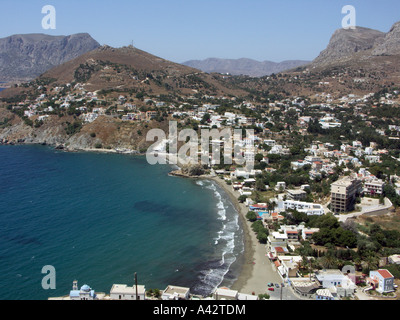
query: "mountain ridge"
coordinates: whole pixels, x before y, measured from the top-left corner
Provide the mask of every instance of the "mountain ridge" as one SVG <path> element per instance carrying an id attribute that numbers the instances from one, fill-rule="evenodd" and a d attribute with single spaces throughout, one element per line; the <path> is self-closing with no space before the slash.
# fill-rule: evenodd
<path id="1" fill-rule="evenodd" d="M 234 75 L 246 75 L 254 77 L 261 77 L 291 69 L 303 65 L 307 64 L 311 61 L 297 60 L 287 60 L 280 62 L 275 62 L 266 60 L 264 61 L 259 61 L 248 58 L 231 59 L 213 58 L 208 58 L 203 60 L 191 60 L 181 63 L 184 65 L 192 67 L 210 73 L 214 72 L 221 73 L 228 73 Z"/>
<path id="2" fill-rule="evenodd" d="M 358 26 L 354 29 L 337 29 L 333 34 L 327 46 L 310 64 L 311 67 L 326 67 L 330 65 L 344 63 L 358 60 L 359 61 L 371 58 L 375 56 L 391 56 L 400 54 L 400 22 L 396 22 L 387 33 L 372 29 Z"/>
<path id="3" fill-rule="evenodd" d="M 55 36 L 38 33 L 30 34 L 18 34 L 0 39 L 0 81 L 19 81 L 17 80 L 27 81 L 32 80 L 53 67 L 73 59 L 100 46 L 101 45 L 87 33 L 79 33 L 66 36 Z"/>

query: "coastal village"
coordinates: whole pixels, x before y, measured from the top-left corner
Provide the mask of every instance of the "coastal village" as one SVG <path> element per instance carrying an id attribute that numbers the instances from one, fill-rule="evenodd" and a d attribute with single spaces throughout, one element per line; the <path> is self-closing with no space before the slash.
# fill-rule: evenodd
<path id="1" fill-rule="evenodd" d="M 242 292 L 224 287 L 217 288 L 207 298 L 192 294 L 188 288 L 171 285 L 164 290 L 146 290 L 144 285 L 114 284 L 109 294 L 97 293 L 86 284 L 80 288 L 75 281 L 68 296 L 53 299 L 87 300 L 100 299 L 121 300 L 125 299 L 136 300 L 155 299 L 170 300 L 193 299 L 239 300 L 282 299 L 282 291 L 290 291 L 294 299 L 332 300 L 345 299 L 397 299 L 397 289 L 400 277 L 399 224 L 393 224 L 394 230 L 384 228 L 376 222 L 387 216 L 398 216 L 397 208 L 400 204 L 400 128 L 390 116 L 398 118 L 399 91 L 392 89 L 360 96 L 356 94 L 335 97 L 323 92 L 312 97 L 295 96 L 262 104 L 230 96 L 194 95 L 173 100 L 160 96 L 147 96 L 141 93 L 131 95 L 117 94 L 106 97 L 102 91 L 89 92 L 85 90 L 85 84 L 67 84 L 63 87 L 53 87 L 49 93 L 43 86 L 36 87 L 40 94 L 33 100 L 26 100 L 6 105 L 9 111 L 22 117 L 28 126 L 39 128 L 52 119 L 72 115 L 76 121 L 64 130 L 78 132 L 85 126 L 107 118 L 122 123 L 139 123 L 146 126 L 152 122 L 177 121 L 179 128 L 209 129 L 236 128 L 253 130 L 253 135 L 243 137 L 239 142 L 244 159 L 255 165 L 249 170 L 244 166 L 218 163 L 210 156 L 209 164 L 198 168 L 194 173 L 180 172 L 195 178 L 213 177 L 234 195 L 238 204 L 244 207 L 246 222 L 263 248 L 265 260 L 279 277 L 279 281 L 263 283 L 263 291 Z M 99 141 L 87 150 L 127 153 L 141 153 L 128 146 L 105 146 Z M 222 138 L 209 143 L 222 152 L 225 140 Z M 167 141 L 161 141 L 158 151 L 167 153 Z M 2 143 L 13 144 L 25 141 L 2 139 Z M 7 128 L 8 119 L 4 119 L 2 127 Z M 56 146 L 69 151 L 68 145 Z M 90 136 L 94 139 L 98 133 L 92 132 Z"/>
<path id="2" fill-rule="evenodd" d="M 39 4 L 4 5 L 6 34 L 17 24 L 19 33 L 0 39 L 0 143 L 3 147 L 2 200 L 2 296 L 6 299 L 42 298 L 54 301 L 144 301 L 154 315 L 186 315 L 185 303 L 163 303 L 178 301 L 200 301 L 199 308 L 217 301 L 214 314 L 231 306 L 234 313 L 245 315 L 245 301 L 256 301 L 257 306 L 280 300 L 313 301 L 400 301 L 400 21 L 389 25 L 396 18 L 396 2 L 374 5 L 369 1 L 348 4 L 315 2 L 310 10 L 296 3 L 228 3 L 208 5 L 183 3 L 134 4 L 126 3 L 56 5 L 43 5 L 40 18 Z M 136 48 L 137 43 L 178 61 L 203 58 L 213 54 L 244 58 L 236 59 L 212 58 L 176 63 Z M 73 29 L 96 33 L 103 45 L 86 33 L 63 36 L 53 36 Z M 222 20 L 223 27 L 205 26 L 205 18 Z M 278 311 L 287 315 L 287 310 L 266 308 L 256 316 Z M 304 305 L 293 312 L 316 315 L 315 310 L 305 310 Z M 268 56 L 285 60 L 278 63 L 267 60 Z M 42 145 L 48 147 L 26 148 L 19 145 Z M 326 34 L 336 28 L 329 41 Z M 103 153 L 94 157 L 86 152 Z M 355 22 L 369 23 L 364 28 Z M 202 315 L 212 313 L 209 307 Z M 360 317 L 360 308 L 353 308 Z"/>

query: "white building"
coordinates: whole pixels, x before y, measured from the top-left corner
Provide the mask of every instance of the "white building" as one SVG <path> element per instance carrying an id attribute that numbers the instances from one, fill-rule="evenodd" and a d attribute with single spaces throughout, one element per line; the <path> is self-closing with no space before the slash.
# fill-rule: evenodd
<path id="1" fill-rule="evenodd" d="M 371 195 L 376 194 L 380 195 L 383 194 L 383 191 L 385 184 L 381 179 L 376 179 L 374 180 L 365 182 L 364 187 L 364 192 Z"/>
<path id="2" fill-rule="evenodd" d="M 322 270 L 317 272 L 316 275 L 317 280 L 321 283 L 322 287 L 326 289 L 333 289 L 334 287 L 334 291 L 340 296 L 348 296 L 354 293 L 357 287 L 354 283 L 348 276 L 343 274 L 339 269 L 331 269 L 327 270 Z"/>
<path id="3" fill-rule="evenodd" d="M 95 113 L 88 113 L 83 115 L 83 119 L 85 122 L 89 122 L 90 123 L 94 121 L 98 118 L 99 114 Z"/>
<path id="4" fill-rule="evenodd" d="M 288 199 L 293 200 L 300 201 L 305 199 L 307 195 L 307 191 L 306 193 L 305 191 L 300 189 L 301 190 L 287 190 L 286 193 Z"/>
<path id="5" fill-rule="evenodd" d="M 190 289 L 185 287 L 173 286 L 170 285 L 163 291 L 162 296 L 162 300 L 189 300 L 190 294 Z"/>
<path id="6" fill-rule="evenodd" d="M 72 289 L 70 292 L 69 296 L 70 300 L 96 300 L 96 295 L 94 290 L 87 285 L 86 284 L 81 287 L 79 291 L 78 286 L 78 282 L 74 280 Z"/>
<path id="7" fill-rule="evenodd" d="M 137 293 L 136 291 L 136 287 L 135 285 L 131 287 L 130 287 L 125 284 L 113 284 L 113 285 L 110 291 L 110 298 L 113 300 L 145 300 L 145 286 L 143 285 L 138 285 L 137 288 Z M 136 299 L 136 293 L 137 294 L 137 298 L 139 299 Z"/>
<path id="8" fill-rule="evenodd" d="M 239 292 L 236 290 L 229 290 L 231 289 L 224 287 L 220 287 L 222 288 L 216 288 L 213 293 L 212 296 L 215 300 L 238 300 L 238 298 Z"/>
<path id="9" fill-rule="evenodd" d="M 393 292 L 394 290 L 394 277 L 388 270 L 384 269 L 380 269 L 375 271 L 370 271 L 369 278 L 368 280 L 370 284 L 372 284 L 376 290 L 377 291 L 382 293 Z"/>
<path id="10" fill-rule="evenodd" d="M 380 161 L 380 156 L 372 155 L 366 155 L 365 158 L 365 160 L 369 161 L 371 163 L 379 163 Z"/>
<path id="11" fill-rule="evenodd" d="M 264 143 L 265 144 L 272 147 L 276 145 L 276 141 L 274 140 L 265 140 L 263 141 Z"/>
<path id="12" fill-rule="evenodd" d="M 288 210 L 289 209 L 297 210 L 299 212 L 305 213 L 308 215 L 322 215 L 326 214 L 321 204 L 317 204 L 308 202 L 304 202 L 292 200 L 288 200 L 284 201 L 280 200 L 277 203 L 277 208 L 279 212 L 283 212 Z"/>
<path id="13" fill-rule="evenodd" d="M 237 178 L 242 177 L 246 179 L 248 179 L 250 175 L 250 172 L 247 171 L 243 169 L 236 169 L 235 171 L 231 173 L 231 177 L 232 176 Z"/>
<path id="14" fill-rule="evenodd" d="M 388 259 L 389 263 L 394 264 L 400 265 L 400 254 L 394 254 L 396 255 L 392 255 L 388 257 Z"/>
<path id="15" fill-rule="evenodd" d="M 284 182 L 277 182 L 277 183 L 275 187 L 275 191 L 284 191 L 286 188 L 286 183 Z"/>

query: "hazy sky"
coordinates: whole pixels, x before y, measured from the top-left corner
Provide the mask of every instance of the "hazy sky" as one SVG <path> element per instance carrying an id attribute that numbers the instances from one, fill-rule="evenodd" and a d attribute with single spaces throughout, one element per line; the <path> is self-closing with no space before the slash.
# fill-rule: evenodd
<path id="1" fill-rule="evenodd" d="M 0 15 L 0 38 L 23 33 L 44 33 L 52 35 L 67 35 L 86 31 L 101 44 L 107 44 L 114 47 L 129 45 L 133 41 L 135 47 L 156 55 L 176 62 L 213 57 L 224 58 L 252 58 L 260 61 L 265 60 L 279 61 L 297 59 L 312 60 L 326 47 L 333 32 L 342 26 L 342 6 L 353 5 L 356 10 L 357 25 L 387 32 L 394 23 L 400 20 L 400 0 L 371 1 L 367 0 L 198 0 L 79 0 L 45 0 L 2 0 Z M 53 5 L 56 10 L 56 30 L 46 30 L 42 29 L 42 8 L 46 5 Z"/>

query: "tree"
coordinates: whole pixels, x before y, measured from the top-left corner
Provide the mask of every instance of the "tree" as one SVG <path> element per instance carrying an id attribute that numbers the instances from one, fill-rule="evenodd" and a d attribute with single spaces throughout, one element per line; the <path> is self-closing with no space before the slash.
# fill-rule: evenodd
<path id="1" fill-rule="evenodd" d="M 336 244 L 343 247 L 348 247 L 353 248 L 357 246 L 357 238 L 355 234 L 352 231 L 343 229 L 344 228 L 340 228 L 336 229 L 336 239 L 335 244 Z"/>
<path id="2" fill-rule="evenodd" d="M 302 256 L 306 257 L 307 256 L 312 256 L 313 254 L 313 250 L 309 242 L 308 241 L 304 241 L 302 246 L 296 249 L 296 253 L 297 251 L 299 255 Z"/>
<path id="3" fill-rule="evenodd" d="M 257 238 L 260 243 L 266 243 L 268 239 L 268 235 L 269 235 L 268 229 L 265 228 L 262 222 L 262 221 L 257 220 L 259 221 L 253 222 L 252 226 L 253 231 L 257 234 Z"/>
<path id="4" fill-rule="evenodd" d="M 316 245 L 324 245 L 329 243 L 333 243 L 335 242 L 335 238 L 334 231 L 330 229 L 326 228 L 324 228 L 319 231 L 320 232 L 316 232 L 312 235 L 312 239 Z"/>
<path id="5" fill-rule="evenodd" d="M 262 179 L 257 179 L 256 182 L 255 186 L 257 191 L 264 191 L 266 190 L 265 185 Z"/>
<path id="6" fill-rule="evenodd" d="M 154 297 L 159 298 L 161 295 L 160 290 L 156 288 L 156 289 L 153 290 L 154 294 Z"/>
<path id="7" fill-rule="evenodd" d="M 318 259 L 318 261 L 323 268 L 328 269 L 332 269 L 337 268 L 337 260 L 333 255 L 329 254 L 326 255 Z"/>
<path id="8" fill-rule="evenodd" d="M 301 223 L 302 222 L 306 222 L 306 224 L 309 220 L 309 218 L 307 214 L 296 210 L 290 210 L 289 208 L 287 217 L 289 222 L 295 225 L 297 225 Z"/>
<path id="9" fill-rule="evenodd" d="M 276 203 L 273 201 L 268 201 L 267 206 L 268 212 L 270 212 L 274 210 L 276 206 Z"/>
<path id="10" fill-rule="evenodd" d="M 366 264 L 366 268 L 365 269 L 369 270 L 367 271 L 376 270 L 378 268 L 379 264 L 379 257 L 376 257 L 378 256 L 372 254 L 365 258 L 364 259 L 364 260 Z"/>
<path id="11" fill-rule="evenodd" d="M 201 124 L 205 124 L 209 122 L 210 121 L 210 117 L 211 117 L 209 113 L 205 113 L 200 122 Z"/>
<path id="12" fill-rule="evenodd" d="M 260 300 L 269 300 L 270 299 L 270 295 L 269 295 L 265 293 L 266 294 L 259 294 L 258 296 Z"/>
<path id="13" fill-rule="evenodd" d="M 253 222 L 257 220 L 257 215 L 254 211 L 250 211 L 246 214 L 246 218 L 250 221 Z"/>
<path id="14" fill-rule="evenodd" d="M 261 162 L 259 161 L 263 160 L 264 156 L 261 154 L 256 154 L 255 157 L 255 161 Z"/>
<path id="15" fill-rule="evenodd" d="M 259 242 L 263 244 L 267 243 L 268 239 L 268 232 L 267 234 L 266 229 L 264 229 L 264 230 L 257 233 L 257 238 Z"/>

